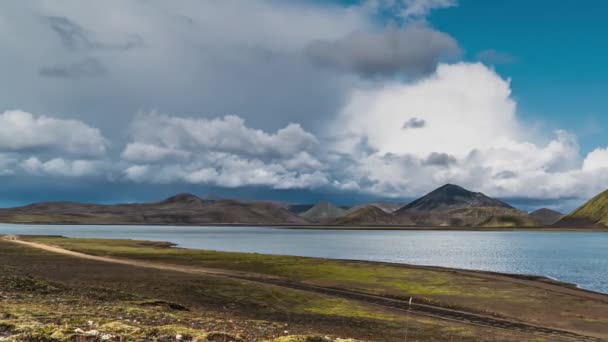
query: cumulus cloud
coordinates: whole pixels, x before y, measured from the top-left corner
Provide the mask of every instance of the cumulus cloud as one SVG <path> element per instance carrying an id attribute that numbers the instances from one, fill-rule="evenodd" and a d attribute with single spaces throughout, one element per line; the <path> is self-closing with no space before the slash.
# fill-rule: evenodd
<path id="1" fill-rule="evenodd" d="M 189 158 L 191 154 L 191 152 L 186 151 L 173 148 L 137 142 L 127 144 L 127 145 L 122 153 L 122 158 L 128 161 L 135 162 L 155 162 L 177 160 L 185 160 Z"/>
<path id="2" fill-rule="evenodd" d="M 608 169 L 608 148 L 597 148 L 588 154 L 583 163 L 583 170 L 588 171 L 595 171 L 604 170 Z"/>
<path id="3" fill-rule="evenodd" d="M 318 144 L 318 140 L 314 135 L 304 130 L 299 124 L 291 123 L 275 132 L 270 134 L 258 129 L 254 129 L 247 126 L 242 118 L 232 115 L 211 119 L 184 118 L 172 116 L 153 114 L 142 115 L 135 119 L 131 128 L 132 137 L 141 150 L 143 144 L 161 147 L 165 153 L 170 153 L 166 150 L 193 149 L 208 150 L 262 158 L 284 158 L 289 157 L 301 151 L 312 151 Z M 135 158 L 132 145 L 124 152 L 128 157 Z M 159 157 L 163 154 L 156 150 Z"/>
<path id="4" fill-rule="evenodd" d="M 529 129 L 517 117 L 516 104 L 511 95 L 510 84 L 493 70 L 479 63 L 441 64 L 435 73 L 423 79 L 407 84 L 396 82 L 354 92 L 350 101 L 328 130 L 328 134 L 339 129 L 350 133 L 335 140 L 333 148 L 343 154 L 358 155 L 350 169 L 349 178 L 362 185 L 361 190 L 383 195 L 404 196 L 417 196 L 445 183 L 456 183 L 497 196 L 518 196 L 537 198 L 566 198 L 591 196 L 608 186 L 608 178 L 596 171 L 608 166 L 608 151 L 599 148 L 583 159 L 576 137 L 571 133 L 561 130 L 545 136 Z M 403 130 L 404 113 L 416 113 L 416 119 L 434 123 L 423 130 L 408 130 L 407 135 Z M 369 146 L 365 152 L 361 151 L 360 143 L 363 138 Z"/>
<path id="5" fill-rule="evenodd" d="M 249 186 L 267 186 L 277 189 L 316 187 L 329 183 L 328 177 L 320 160 L 321 152 L 318 139 L 297 124 L 289 124 L 273 133 L 248 127 L 243 119 L 233 115 L 212 119 L 183 118 L 174 116 L 154 114 L 140 114 L 134 121 L 131 127 L 132 142 L 128 144 L 122 154 L 122 159 L 135 164 L 127 167 L 124 172 L 125 178 L 138 182 L 147 181 L 159 183 L 182 182 L 230 187 Z"/>
<path id="6" fill-rule="evenodd" d="M 43 162 L 36 157 L 30 157 L 22 162 L 21 165 L 22 169 L 31 174 L 36 175 L 64 176 L 71 177 L 79 177 L 97 175 L 102 173 L 103 165 L 101 162 L 88 160 L 67 160 L 60 158 L 54 158 Z"/>
<path id="7" fill-rule="evenodd" d="M 332 41 L 324 40 L 316 41 L 307 47 L 306 52 L 311 60 L 320 65 L 346 71 L 355 72 L 367 76 L 406 74 L 420 75 L 433 71 L 437 63 L 442 60 L 455 58 L 460 55 L 460 49 L 458 43 L 448 35 L 423 25 L 414 25 L 401 28 L 391 27 L 381 31 L 372 32 L 356 31 L 340 39 Z"/>
<path id="8" fill-rule="evenodd" d="M 0 114 L 0 151 L 15 152 L 26 152 L 33 151 L 66 153 L 72 155 L 99 157 L 105 153 L 107 143 L 99 129 L 89 126 L 79 120 L 60 119 L 44 116 L 38 116 L 19 110 L 11 110 Z"/>

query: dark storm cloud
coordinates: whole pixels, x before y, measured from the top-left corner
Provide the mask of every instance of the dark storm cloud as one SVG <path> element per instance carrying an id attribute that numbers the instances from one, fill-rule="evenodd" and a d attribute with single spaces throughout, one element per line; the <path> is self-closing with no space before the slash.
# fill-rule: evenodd
<path id="1" fill-rule="evenodd" d="M 94 58 L 85 58 L 85 59 L 77 62 L 65 65 L 58 65 L 43 67 L 38 71 L 41 76 L 55 78 L 74 79 L 96 77 L 102 76 L 108 72 L 107 68 L 98 60 Z"/>
<path id="2" fill-rule="evenodd" d="M 404 123 L 402 127 L 402 129 L 406 130 L 409 129 L 418 129 L 426 127 L 427 123 L 426 120 L 414 117 L 415 118 L 411 118 Z"/>
<path id="3" fill-rule="evenodd" d="M 425 26 L 410 26 L 401 28 L 390 27 L 382 31 L 374 32 L 366 32 L 360 31 L 354 32 L 341 39 L 332 41 L 322 40 L 311 43 L 306 49 L 306 54 L 314 63 L 323 66 L 356 73 L 366 76 L 389 76 L 397 74 L 407 74 L 420 75 L 432 72 L 441 60 L 454 58 L 460 55 L 461 51 L 457 42 L 447 34 Z"/>
<path id="4" fill-rule="evenodd" d="M 67 49 L 75 51 L 102 50 L 116 50 L 120 51 L 129 50 L 143 45 L 143 41 L 141 37 L 137 35 L 130 35 L 124 42 L 118 43 L 111 43 L 103 42 L 96 38 L 93 33 L 85 29 L 71 20 L 65 17 L 55 16 L 50 16 L 45 18 L 52 30 L 59 36 L 64 47 Z"/>
<path id="5" fill-rule="evenodd" d="M 498 173 L 493 176 L 494 179 L 512 179 L 517 177 L 518 176 L 517 173 L 507 170 Z"/>
<path id="6" fill-rule="evenodd" d="M 452 165 L 457 163 L 457 159 L 453 156 L 445 153 L 441 153 L 433 152 L 423 161 L 423 165 L 429 166 L 433 166 L 448 167 Z"/>

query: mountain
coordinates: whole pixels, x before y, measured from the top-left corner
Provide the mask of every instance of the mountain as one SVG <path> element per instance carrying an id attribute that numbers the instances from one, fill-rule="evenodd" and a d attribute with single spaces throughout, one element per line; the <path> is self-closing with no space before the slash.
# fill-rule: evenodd
<path id="1" fill-rule="evenodd" d="M 549 209 L 545 208 L 541 208 L 529 214 L 531 218 L 540 223 L 547 226 L 552 225 L 562 219 L 565 215 L 559 212 Z"/>
<path id="2" fill-rule="evenodd" d="M 349 208 L 347 210 L 348 213 L 351 213 L 360 209 L 365 208 L 369 206 L 373 206 L 378 208 L 382 210 L 387 213 L 392 213 L 400 209 L 406 205 L 406 203 L 392 202 L 371 202 L 373 203 L 368 203 L 356 205 Z"/>
<path id="3" fill-rule="evenodd" d="M 575 228 L 580 227 L 608 227 L 608 189 L 587 202 L 570 214 L 558 221 L 554 226 Z"/>
<path id="4" fill-rule="evenodd" d="M 105 205 L 68 202 L 61 202 L 39 203 L 16 208 L 0 209 L 0 222 L 39 223 L 94 224 L 177 224 L 190 225 L 213 224 L 308 224 L 308 221 L 290 212 L 280 205 L 266 202 L 242 202 L 231 200 L 204 200 L 194 195 L 188 194 L 179 194 L 159 202 L 149 203 Z"/>
<path id="5" fill-rule="evenodd" d="M 440 226 L 447 227 L 533 227 L 541 225 L 529 216 L 527 212 L 512 208 L 494 207 L 474 207 L 472 208 L 464 208 L 438 212 L 427 211 L 407 212 L 399 214 L 400 218 L 403 214 L 403 216 L 413 221 L 416 225 L 434 227 Z"/>
<path id="6" fill-rule="evenodd" d="M 326 201 L 321 201 L 313 207 L 306 211 L 300 214 L 300 216 L 309 221 L 319 223 L 330 223 L 337 219 L 346 215 L 347 214 L 347 210 L 334 205 Z"/>
<path id="7" fill-rule="evenodd" d="M 397 213 L 410 212 L 436 212 L 447 211 L 457 209 L 480 207 L 489 207 L 512 208 L 511 206 L 501 201 L 489 197 L 481 193 L 469 191 L 459 186 L 450 184 L 447 184 L 420 198 L 398 210 Z"/>
<path id="8" fill-rule="evenodd" d="M 392 213 L 400 209 L 406 205 L 407 205 L 407 203 L 397 202 L 374 202 L 369 204 L 377 207 L 388 213 Z"/>
<path id="9" fill-rule="evenodd" d="M 315 206 L 313 205 L 315 204 L 285 204 L 285 207 L 291 212 L 297 214 L 301 214 Z"/>
<path id="10" fill-rule="evenodd" d="M 334 223 L 338 225 L 413 225 L 415 223 L 402 217 L 398 217 L 379 208 L 373 205 L 368 205 L 347 213 L 345 216 L 338 218 Z"/>
<path id="11" fill-rule="evenodd" d="M 530 227 L 539 225 L 528 213 L 514 208 L 503 202 L 485 195 L 479 192 L 472 192 L 456 185 L 447 184 L 414 201 L 395 212 L 396 216 L 403 220 L 409 219 L 419 226 L 473 227 Z"/>

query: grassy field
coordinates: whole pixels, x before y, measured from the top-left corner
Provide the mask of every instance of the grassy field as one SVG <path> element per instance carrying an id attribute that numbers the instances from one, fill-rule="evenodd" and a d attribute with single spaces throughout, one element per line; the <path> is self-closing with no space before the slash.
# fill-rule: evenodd
<path id="1" fill-rule="evenodd" d="M 190 340 L 272 340 L 297 335 L 307 335 L 309 340 L 348 338 L 379 341 L 403 341 L 407 319 L 406 313 L 344 298 L 226 278 L 148 269 L 87 260 L 47 252 L 0 240 L 0 295 L 3 299 L 0 309 L 0 336 L 24 336 L 30 334 L 68 340 L 78 334 L 76 329 L 136 340 L 144 337 L 171 340 L 178 335 L 189 336 Z M 89 254 L 196 268 L 216 269 L 275 277 L 295 282 L 396 298 L 414 297 L 415 301 L 540 324 L 594 336 L 608 336 L 608 301 L 578 296 L 577 291 L 553 284 L 523 279 L 507 281 L 501 277 L 466 272 L 375 263 L 178 249 L 166 243 L 124 240 L 72 239 L 53 237 L 22 237 L 26 240 L 57 246 Z M 411 314 L 408 333 L 413 340 L 482 341 L 560 340 L 533 337 Z"/>

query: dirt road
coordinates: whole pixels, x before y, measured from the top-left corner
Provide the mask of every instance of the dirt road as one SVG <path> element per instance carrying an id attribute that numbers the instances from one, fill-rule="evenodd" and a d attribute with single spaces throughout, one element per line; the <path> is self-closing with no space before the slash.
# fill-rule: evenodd
<path id="1" fill-rule="evenodd" d="M 536 336 L 562 340 L 583 341 L 608 341 L 598 336 L 587 336 L 578 332 L 562 330 L 528 323 L 509 318 L 489 316 L 460 309 L 456 310 L 416 301 L 416 297 L 410 307 L 409 301 L 364 293 L 291 281 L 278 277 L 253 273 L 240 272 L 236 271 L 184 266 L 145 261 L 124 259 L 91 255 L 64 249 L 60 247 L 20 240 L 17 236 L 12 235 L 3 237 L 4 240 L 38 249 L 82 259 L 168 271 L 228 278 L 268 285 L 324 294 L 330 296 L 355 300 L 405 313 L 409 311 L 411 314 L 431 317 L 461 323 L 529 334 Z M 577 290 L 549 283 L 543 283 L 537 284 L 533 281 L 524 279 L 514 279 L 501 275 L 495 275 L 476 272 L 461 271 L 477 276 L 492 276 L 498 279 L 506 278 L 505 281 L 514 281 L 542 287 L 549 291 L 562 292 L 591 299 L 606 300 L 606 296 L 599 294 Z"/>

